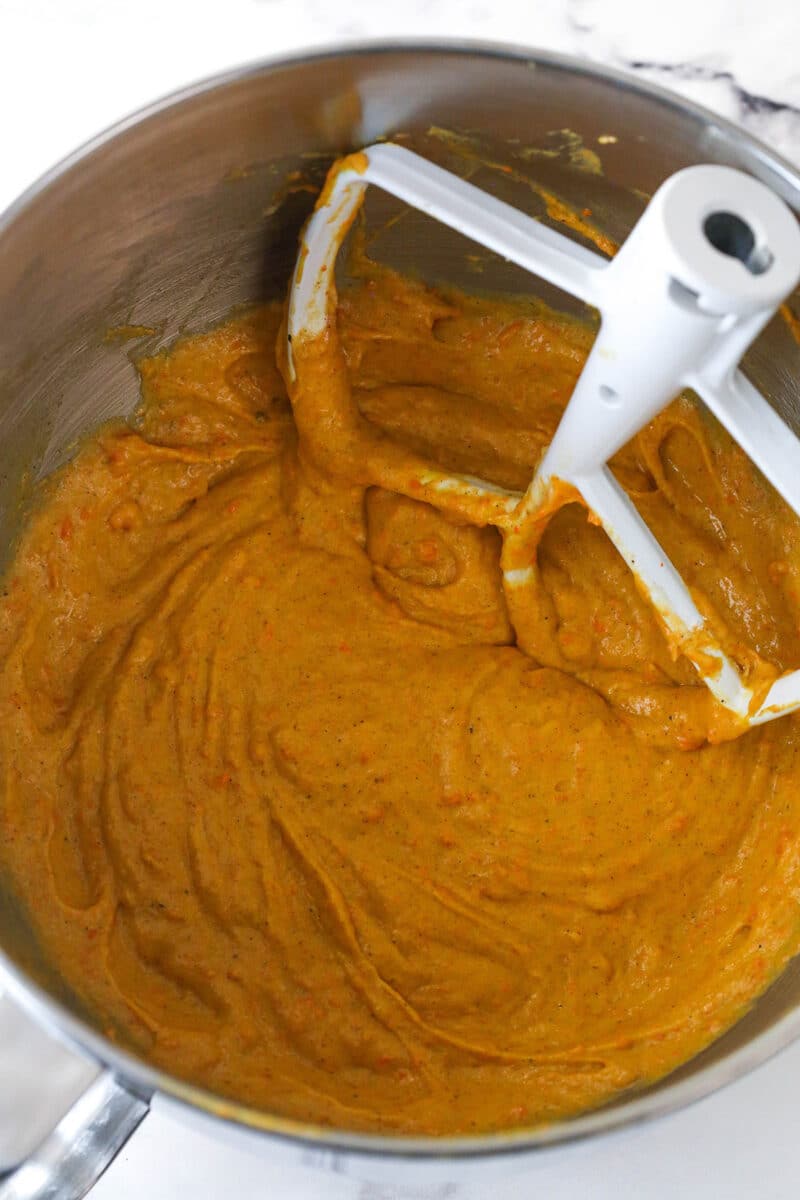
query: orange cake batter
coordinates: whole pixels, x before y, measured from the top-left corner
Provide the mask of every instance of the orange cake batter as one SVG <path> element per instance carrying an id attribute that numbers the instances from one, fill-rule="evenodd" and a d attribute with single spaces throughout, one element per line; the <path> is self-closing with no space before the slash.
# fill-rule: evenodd
<path id="1" fill-rule="evenodd" d="M 571 1115 L 662 1075 L 710 1042 L 745 1010 L 798 948 L 800 793 L 798 721 L 788 717 L 733 739 L 688 663 L 674 659 L 625 565 L 579 505 L 566 505 L 548 525 L 536 555 L 542 603 L 520 646 L 503 600 L 497 531 L 452 521 L 424 503 L 361 484 L 357 463 L 320 463 L 303 442 L 303 422 L 327 420 L 326 376 L 297 397 L 300 441 L 274 353 L 281 315 L 278 306 L 251 312 L 141 364 L 143 403 L 134 423 L 102 427 L 46 486 L 21 538 L 0 599 L 0 864 L 29 913 L 43 952 L 108 1035 L 175 1074 L 276 1113 L 351 1129 L 443 1134 L 518 1127 Z M 581 325 L 527 303 L 446 296 L 376 268 L 344 294 L 338 319 L 349 377 L 363 417 L 407 448 L 510 488 L 523 488 L 570 392 L 592 337 Z M 725 625 L 729 642 L 782 668 L 800 663 L 797 525 L 736 448 L 683 398 L 619 455 L 614 470 L 683 574 Z"/>

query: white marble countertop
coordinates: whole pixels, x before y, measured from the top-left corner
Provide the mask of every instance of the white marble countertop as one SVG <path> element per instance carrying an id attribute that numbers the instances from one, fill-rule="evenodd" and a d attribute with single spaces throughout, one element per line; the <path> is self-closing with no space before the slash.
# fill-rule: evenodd
<path id="1" fill-rule="evenodd" d="M 793 0 L 675 0 L 659 5 L 640 0 L 409 0 L 392 6 L 371 0 L 139 0 L 0 0 L 0 104 L 3 112 L 0 166 L 0 210 L 50 165 L 87 138 L 142 104 L 197 78 L 257 58 L 283 55 L 302 48 L 381 37 L 476 38 L 555 49 L 610 63 L 675 90 L 738 122 L 795 161 L 800 161 L 800 4 Z M 285 1200 L 482 1200 L 498 1190 L 523 1199 L 547 1196 L 547 1200 L 706 1197 L 784 1200 L 800 1191 L 800 1153 L 794 1116 L 800 1097 L 800 1043 L 734 1086 L 680 1114 L 613 1137 L 542 1154 L 527 1173 L 490 1186 L 486 1181 L 409 1187 L 359 1183 L 340 1173 L 325 1172 L 307 1155 L 292 1166 L 275 1157 L 216 1143 L 164 1111 L 154 1110 L 91 1195 L 99 1200 L 154 1200 L 277 1197 Z M 42 1082 L 57 1108 L 59 1089 L 75 1088 L 81 1066 L 40 1039 L 25 1040 L 24 1026 L 0 1006 L 0 1159 L 15 1107 Z"/>

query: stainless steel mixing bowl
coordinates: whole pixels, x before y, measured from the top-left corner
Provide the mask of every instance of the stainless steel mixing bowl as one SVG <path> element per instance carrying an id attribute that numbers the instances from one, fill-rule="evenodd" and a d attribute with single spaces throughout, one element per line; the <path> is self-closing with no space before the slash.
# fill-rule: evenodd
<path id="1" fill-rule="evenodd" d="M 688 164 L 713 161 L 750 170 L 800 210 L 800 176 L 792 167 L 735 128 L 693 105 L 604 69 L 554 55 L 489 46 L 403 44 L 333 50 L 288 61 L 255 65 L 191 88 L 122 123 L 55 168 L 0 218 L 0 551 L 6 559 L 34 481 L 67 458 L 80 434 L 111 415 L 130 413 L 138 401 L 135 357 L 220 319 L 232 306 L 281 294 L 292 263 L 299 226 L 313 203 L 313 193 L 296 185 L 320 180 L 332 156 L 380 137 L 405 136 L 405 143 L 546 220 L 545 205 L 528 178 L 592 214 L 611 237 L 623 239 L 650 194 L 667 175 Z M 48 1027 L 79 1046 L 105 1068 L 95 1084 L 30 1165 L 0 1183 L 0 1197 L 80 1196 L 143 1116 L 154 1093 L 171 1098 L 188 1115 L 205 1115 L 217 1131 L 243 1128 L 274 1148 L 277 1139 L 322 1146 L 365 1162 L 370 1155 L 432 1171 L 444 1160 L 451 1176 L 460 1157 L 487 1164 L 666 1112 L 711 1092 L 769 1057 L 800 1033 L 800 967 L 794 963 L 742 1021 L 707 1051 L 654 1088 L 621 1097 L 597 1112 L 547 1128 L 460 1139 L 404 1139 L 305 1126 L 210 1095 L 148 1065 L 109 1042 L 38 955 L 25 915 L 0 879 L 1 978 L 25 1008 Z M 460 239 L 410 213 L 385 230 L 386 205 L 371 198 L 372 251 L 430 277 L 491 288 L 532 290 L 531 278 L 483 253 L 476 268 Z M 775 319 L 744 363 L 755 382 L 797 428 L 800 423 L 800 349 L 781 320 Z M 120 344 L 105 333 L 116 326 L 145 326 L 157 332 Z M 603 173 L 584 152 L 599 154 Z"/>

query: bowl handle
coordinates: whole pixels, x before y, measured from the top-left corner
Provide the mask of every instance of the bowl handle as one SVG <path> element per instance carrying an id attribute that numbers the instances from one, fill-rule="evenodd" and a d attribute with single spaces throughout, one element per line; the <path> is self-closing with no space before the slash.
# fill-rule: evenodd
<path id="1" fill-rule="evenodd" d="M 61 1119 L 53 1130 L 24 1162 L 0 1177 L 0 1200 L 79 1200 L 87 1194 L 139 1125 L 149 1110 L 148 1102 L 130 1091 L 112 1070 L 103 1070 Z"/>

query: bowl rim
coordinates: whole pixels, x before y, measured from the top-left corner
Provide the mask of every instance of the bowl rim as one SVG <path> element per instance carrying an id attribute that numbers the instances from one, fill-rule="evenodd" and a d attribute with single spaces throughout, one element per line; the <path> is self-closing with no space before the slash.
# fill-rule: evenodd
<path id="1" fill-rule="evenodd" d="M 33 979 L 0 947 L 0 985 L 44 1030 L 112 1072 L 125 1089 L 147 1101 L 159 1093 L 189 1120 L 199 1113 L 227 1128 L 303 1146 L 365 1156 L 429 1162 L 433 1159 L 473 1159 L 491 1156 L 522 1156 L 644 1122 L 694 1104 L 760 1066 L 800 1036 L 800 1007 L 783 1015 L 773 1025 L 717 1063 L 653 1091 L 643 1091 L 629 1100 L 555 1123 L 477 1135 L 428 1136 L 360 1132 L 288 1119 L 223 1097 L 151 1065 L 113 1043 L 81 1019 Z M 38 197 L 99 150 L 138 125 L 205 94 L 273 71 L 323 60 L 386 54 L 412 55 L 422 53 L 496 59 L 550 69 L 610 84 L 720 132 L 738 146 L 745 168 L 768 173 L 773 184 L 778 179 L 785 201 L 800 212 L 800 170 L 745 130 L 703 106 L 614 67 L 554 51 L 482 39 L 400 38 L 343 41 L 255 59 L 173 90 L 103 129 L 45 171 L 0 213 L 0 241 Z"/>

